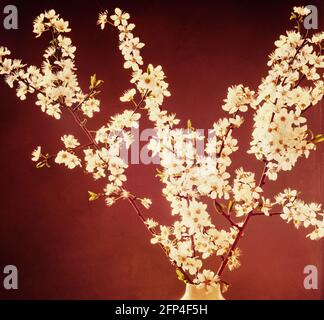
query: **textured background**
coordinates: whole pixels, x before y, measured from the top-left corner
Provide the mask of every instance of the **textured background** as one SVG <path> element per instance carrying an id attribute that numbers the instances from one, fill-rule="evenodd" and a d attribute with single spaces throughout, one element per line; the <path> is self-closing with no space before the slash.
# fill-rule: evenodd
<path id="1" fill-rule="evenodd" d="M 6 292 L 0 287 L 0 298 L 58 299 L 165 299 L 181 297 L 184 288 L 175 276 L 174 270 L 157 247 L 150 245 L 148 234 L 126 202 L 121 202 L 109 209 L 100 201 L 90 205 L 87 200 L 87 190 L 95 190 L 96 184 L 80 170 L 72 172 L 58 167 L 47 170 L 36 170 L 29 155 L 36 145 L 44 145 L 49 152 L 53 152 L 61 146 L 59 139 L 64 133 L 81 134 L 69 117 L 57 121 L 45 115 L 35 106 L 33 96 L 24 102 L 18 101 L 13 91 L 0 80 L 1 123 L 0 130 L 1 157 L 0 270 L 7 264 L 15 264 L 19 270 L 19 291 Z M 17 58 L 22 58 L 27 64 L 39 64 L 48 40 L 46 36 L 36 40 L 32 33 L 32 21 L 42 10 L 54 8 L 73 26 L 71 36 L 78 49 L 76 58 L 82 87 L 87 88 L 89 76 L 95 72 L 105 81 L 101 97 L 103 106 L 102 111 L 90 124 L 93 129 L 106 122 L 109 116 L 121 111 L 123 107 L 118 98 L 128 86 L 129 72 L 122 69 L 123 62 L 117 47 L 117 35 L 115 30 L 100 32 L 95 24 L 99 11 L 119 6 L 130 13 L 138 34 L 146 46 L 143 51 L 144 61 L 164 66 L 172 94 L 164 106 L 185 121 L 190 117 L 197 128 L 210 128 L 215 120 L 224 115 L 220 107 L 230 85 L 242 83 L 255 89 L 266 72 L 267 55 L 273 50 L 273 42 L 290 26 L 289 14 L 294 4 L 309 4 L 298 1 L 152 1 L 63 1 L 0 1 L 0 13 L 6 4 L 16 4 L 19 10 L 19 31 L 6 31 L 0 26 L 0 45 L 8 46 Z M 250 224 L 241 246 L 243 253 L 241 268 L 232 273 L 226 271 L 225 277 L 232 285 L 226 297 L 232 299 L 320 299 L 324 297 L 323 243 L 306 240 L 304 230 L 297 231 L 278 217 L 267 218 L 257 217 Z M 305 200 L 323 202 L 323 145 L 313 154 L 308 161 L 302 159 L 291 174 L 282 174 L 279 180 L 265 186 L 268 197 L 288 186 L 301 190 Z M 163 223 L 170 222 L 168 203 L 160 195 L 161 184 L 155 181 L 155 166 L 134 165 L 128 172 L 128 188 L 155 200 L 150 214 Z M 241 152 L 236 155 L 233 167 L 243 164 L 246 170 L 255 170 L 257 175 L 261 174 L 261 163 L 245 153 L 251 132 L 251 121 L 247 122 L 238 135 L 241 142 Z M 319 290 L 308 291 L 303 288 L 303 269 L 308 264 L 317 265 L 320 277 Z M 324 116 L 319 106 L 308 114 L 311 127 L 315 133 L 320 132 Z M 320 26 L 323 30 L 323 1 L 314 1 L 320 12 Z"/>

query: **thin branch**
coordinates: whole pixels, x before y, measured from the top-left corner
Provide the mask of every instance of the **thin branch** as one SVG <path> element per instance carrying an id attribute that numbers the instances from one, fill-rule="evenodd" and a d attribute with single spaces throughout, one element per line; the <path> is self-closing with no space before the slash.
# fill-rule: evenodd
<path id="1" fill-rule="evenodd" d="M 225 143 L 228 136 L 232 131 L 234 128 L 235 127 L 231 124 L 228 128 L 225 134 L 222 139 L 222 143 L 220 149 L 220 150 L 216 155 L 216 160 L 222 157 L 222 154 L 225 147 Z M 219 164 L 218 160 L 216 164 L 216 169 L 218 169 L 219 165 Z M 235 118 L 237 114 L 237 112 L 235 112 L 233 116 L 233 118 Z"/>
<path id="2" fill-rule="evenodd" d="M 262 188 L 264 185 L 266 181 L 266 177 L 268 170 L 268 166 L 267 168 L 268 162 L 267 160 L 264 160 L 264 166 L 262 174 L 260 179 L 259 184 L 258 186 Z"/>
<path id="3" fill-rule="evenodd" d="M 235 249 L 238 244 L 239 240 L 240 240 L 247 225 L 251 217 L 251 214 L 248 214 L 245 219 L 242 226 L 239 230 L 237 235 L 233 243 L 228 251 L 217 272 L 217 275 L 220 277 L 222 274 L 224 270 L 227 265 L 229 259 Z"/>
<path id="4" fill-rule="evenodd" d="M 127 198 L 133 209 L 134 209 L 138 216 L 144 224 L 149 232 L 150 232 L 153 237 L 154 235 L 155 237 L 156 233 L 146 225 L 146 219 L 144 215 L 139 208 L 136 203 L 136 197 L 132 196 Z M 189 276 L 188 275 L 184 270 L 182 267 L 177 266 L 176 262 L 171 260 L 170 259 L 169 255 L 165 247 L 160 243 L 158 243 L 159 246 L 163 251 L 168 258 L 172 265 L 177 267 L 185 277 L 186 281 L 191 284 L 193 283 Z"/>
<path id="5" fill-rule="evenodd" d="M 224 210 L 221 210 L 221 214 L 226 220 L 230 222 L 231 226 L 233 226 L 237 228 L 237 229 L 241 229 L 241 227 L 233 221 L 228 213 L 224 212 Z M 217 213 L 219 212 L 217 207 L 216 204 L 216 200 L 214 200 L 213 203 L 214 208 Z"/>
<path id="6" fill-rule="evenodd" d="M 192 255 L 193 259 L 196 255 L 195 244 L 194 237 L 192 234 L 190 237 L 191 241 L 193 254 Z"/>
<path id="7" fill-rule="evenodd" d="M 238 243 L 243 235 L 243 233 L 250 219 L 253 215 L 253 209 L 252 211 L 248 213 L 244 221 L 242 226 L 237 235 L 225 258 L 221 264 L 216 275 L 221 276 L 227 264 L 230 257 L 238 244 Z M 261 176 L 260 181 L 258 187 L 263 187 L 265 183 L 266 179 L 266 176 L 268 168 L 267 167 L 268 161 L 264 160 L 264 167 L 263 172 Z M 305 38 L 303 42 L 301 45 L 296 51 L 296 52 L 294 56 L 289 64 L 290 64 L 290 66 L 297 56 L 298 52 L 302 49 L 301 48 L 307 43 Z M 287 78 L 286 78 L 281 82 L 283 86 L 285 82 Z M 273 113 L 271 121 L 272 122 L 274 114 L 275 113 Z M 277 102 L 277 98 L 275 103 L 276 104 Z"/>
<path id="8" fill-rule="evenodd" d="M 81 149 L 83 150 L 83 149 L 93 146 L 93 144 L 91 141 L 90 143 L 83 145 L 78 146 L 70 150 L 75 151 L 77 151 Z"/>
<path id="9" fill-rule="evenodd" d="M 95 139 L 92 134 L 92 131 L 87 128 L 86 122 L 81 120 L 78 114 L 79 108 L 82 104 L 92 97 L 98 91 L 92 91 L 87 94 L 83 100 L 76 105 L 68 108 L 61 104 L 64 109 L 67 109 L 73 118 L 75 122 L 82 130 L 85 134 L 89 141 L 89 143 L 85 146 L 94 146 L 98 150 L 100 150 L 100 146 L 96 143 Z M 148 231 L 154 236 L 155 234 L 154 230 L 151 230 L 146 224 L 146 219 L 138 207 L 135 202 L 136 197 L 132 198 L 127 198 L 133 208 L 141 220 Z M 176 268 L 180 270 L 183 275 L 188 283 L 193 284 L 193 282 L 183 268 L 178 266 L 175 261 L 171 261 L 167 251 L 160 243 L 159 245 L 168 258 L 172 265 L 176 266 Z M 148 92 L 147 90 L 142 96 L 140 101 L 137 104 L 133 99 L 132 101 L 135 107 L 132 114 L 134 114 L 141 106 L 145 100 Z M 28 82 L 24 79 L 21 80 L 36 92 L 43 93 L 41 90 L 34 87 Z M 53 156 L 50 156 L 45 160 L 48 161 Z M 122 129 L 123 130 L 125 129 L 125 125 Z"/>
<path id="10" fill-rule="evenodd" d="M 68 109 L 69 111 L 75 121 L 83 131 L 89 140 L 97 150 L 100 150 L 100 148 L 98 144 L 96 142 L 94 138 L 85 124 L 85 122 L 81 120 L 77 113 L 77 111 L 73 111 L 73 109 L 69 108 Z"/>
<path id="11" fill-rule="evenodd" d="M 273 216 L 277 216 L 283 214 L 283 212 L 276 212 L 270 213 L 266 215 L 265 213 L 261 212 L 254 212 L 250 215 L 253 216 L 265 216 L 265 217 L 269 216 L 267 217 L 271 216 L 269 217 Z"/>
<path id="12" fill-rule="evenodd" d="M 227 265 L 228 261 L 232 254 L 232 253 L 236 248 L 239 242 L 242 237 L 250 219 L 252 217 L 253 209 L 252 211 L 248 213 L 244 221 L 242 226 L 241 226 L 237 235 L 233 243 L 227 253 L 225 258 L 222 262 L 216 274 L 220 277 L 224 270 Z M 260 177 L 259 187 L 263 186 L 265 182 L 265 179 L 267 171 L 267 162 L 265 161 L 263 172 L 261 178 Z"/>

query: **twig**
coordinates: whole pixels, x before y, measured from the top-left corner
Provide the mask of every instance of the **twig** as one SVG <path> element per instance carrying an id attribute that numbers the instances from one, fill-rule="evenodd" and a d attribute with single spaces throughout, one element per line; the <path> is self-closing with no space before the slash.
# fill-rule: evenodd
<path id="1" fill-rule="evenodd" d="M 242 228 L 237 224 L 231 219 L 230 214 L 227 213 L 222 210 L 221 211 L 221 215 L 225 217 L 224 218 L 230 222 L 230 224 L 240 230 Z M 216 206 L 216 200 L 214 200 L 213 203 L 214 209 L 215 209 L 217 213 L 218 211 L 218 210 Z"/>
<path id="2" fill-rule="evenodd" d="M 220 277 L 224 270 L 227 265 L 229 259 L 232 254 L 232 253 L 236 248 L 241 238 L 242 237 L 250 219 L 252 217 L 253 211 L 252 209 L 252 211 L 248 213 L 244 221 L 242 226 L 241 226 L 237 235 L 233 243 L 228 251 L 226 256 L 224 260 L 222 262 L 216 274 Z M 265 163 L 262 175 L 259 184 L 260 188 L 265 183 L 265 179 L 267 171 L 267 163 L 265 160 Z"/>
<path id="3" fill-rule="evenodd" d="M 156 235 L 156 233 L 146 225 L 146 218 L 138 207 L 135 201 L 137 197 L 131 196 L 127 198 L 127 199 L 131 205 L 133 209 L 134 209 L 138 216 L 144 224 L 149 232 L 154 236 Z M 177 267 L 181 272 L 184 276 L 187 282 L 191 284 L 193 283 L 189 276 L 188 275 L 181 266 L 177 266 L 176 262 L 171 260 L 165 247 L 160 243 L 158 243 L 159 246 L 163 251 L 168 258 L 172 265 Z"/>
<path id="4" fill-rule="evenodd" d="M 273 216 L 277 216 L 283 214 L 282 212 L 278 212 L 270 213 L 267 215 L 265 213 L 261 212 L 254 212 L 250 215 L 253 216 L 265 216 L 265 217 L 269 216 L 267 217 L 271 216 L 269 217 Z"/>
<path id="5" fill-rule="evenodd" d="M 245 229 L 250 219 L 253 215 L 253 209 L 252 211 L 248 213 L 244 221 L 242 226 L 237 235 L 225 258 L 221 264 L 216 275 L 221 276 L 227 264 L 229 259 L 236 247 L 243 234 L 243 232 Z M 263 172 L 260 179 L 259 186 L 259 187 L 263 187 L 265 183 L 266 175 L 268 169 L 267 166 L 268 161 L 264 160 L 265 165 L 264 166 Z M 289 64 L 291 65 L 297 56 L 297 55 L 302 48 L 307 42 L 307 41 L 306 37 L 303 42 L 298 49 L 297 49 L 295 54 Z M 287 78 L 286 78 L 281 82 L 283 86 L 285 82 Z M 275 113 L 273 113 L 271 121 L 272 122 L 274 114 Z M 275 105 L 277 101 L 278 100 L 276 100 Z"/>
<path id="6" fill-rule="evenodd" d="M 238 243 L 241 238 L 246 227 L 251 217 L 251 214 L 248 214 L 245 219 L 241 228 L 240 228 L 238 233 L 232 245 L 228 251 L 225 258 L 223 260 L 217 272 L 217 275 L 220 277 L 224 270 L 232 253 L 235 249 Z"/>

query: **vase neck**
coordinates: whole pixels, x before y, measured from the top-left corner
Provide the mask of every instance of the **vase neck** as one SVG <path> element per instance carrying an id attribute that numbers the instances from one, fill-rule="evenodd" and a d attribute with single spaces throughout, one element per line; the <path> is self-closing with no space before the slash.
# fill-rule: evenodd
<path id="1" fill-rule="evenodd" d="M 189 284 L 187 284 L 185 293 L 181 300 L 225 300 L 223 296 L 222 295 L 220 285 L 218 285 L 210 290 L 211 291 L 208 291 L 204 288 L 199 288 L 195 285 Z"/>

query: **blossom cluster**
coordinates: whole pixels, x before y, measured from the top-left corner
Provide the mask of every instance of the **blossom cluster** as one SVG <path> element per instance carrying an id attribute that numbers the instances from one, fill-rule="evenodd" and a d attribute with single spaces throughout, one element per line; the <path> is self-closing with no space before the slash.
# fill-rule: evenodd
<path id="1" fill-rule="evenodd" d="M 268 64 L 270 68 L 268 75 L 261 83 L 252 106 L 255 110 L 254 121 L 254 129 L 252 135 L 251 147 L 249 152 L 255 155 L 257 159 L 267 161 L 268 165 L 267 177 L 271 180 L 276 180 L 280 171 L 291 171 L 298 159 L 303 156 L 308 157 L 311 151 L 316 149 L 316 145 L 312 141 L 306 119 L 303 115 L 308 108 L 315 105 L 322 99 L 324 91 L 323 75 L 320 70 L 324 67 L 324 61 L 321 52 L 321 44 L 324 39 L 324 33 L 317 34 L 310 38 L 303 37 L 301 33 L 296 31 L 289 31 L 275 42 L 276 49 L 270 56 Z M 310 85 L 305 87 L 300 86 L 304 79 Z"/>
<path id="2" fill-rule="evenodd" d="M 257 185 L 255 181 L 254 174 L 250 172 L 246 172 L 241 168 L 236 170 L 236 176 L 234 180 L 232 192 L 233 192 L 233 198 L 235 202 L 234 208 L 237 217 L 244 216 L 248 214 L 258 207 L 260 203 L 259 199 L 261 198 L 260 194 L 263 191 L 261 187 Z"/>
<path id="3" fill-rule="evenodd" d="M 23 65 L 21 60 L 13 60 L 9 58 L 10 52 L 7 48 L 0 47 L 0 74 L 5 75 L 5 80 L 10 87 L 16 86 L 18 98 L 25 99 L 28 93 L 35 93 L 37 97 L 36 105 L 40 107 L 43 112 L 56 119 L 60 119 L 64 110 L 70 113 L 78 124 L 86 133 L 90 143 L 83 145 L 71 134 L 64 135 L 61 139 L 65 148 L 60 150 L 54 155 L 43 154 L 43 150 L 40 146 L 33 152 L 32 160 L 36 162 L 38 167 L 49 166 L 49 161 L 53 158 L 55 163 L 63 165 L 70 169 L 83 166 L 87 172 L 93 175 L 94 179 L 107 178 L 107 184 L 102 195 L 106 196 L 107 205 L 114 203 L 114 199 L 120 196 L 123 184 L 126 180 L 125 172 L 127 165 L 119 153 L 122 148 L 129 148 L 133 140 L 129 129 L 136 126 L 141 115 L 133 110 L 126 110 L 121 113 L 111 117 L 110 121 L 98 130 L 89 130 L 86 125 L 87 118 L 92 118 L 94 114 L 100 111 L 100 101 L 96 98 L 99 86 L 104 82 L 97 79 L 95 74 L 91 77 L 89 93 L 84 93 L 80 88 L 76 74 L 75 59 L 76 47 L 72 45 L 72 40 L 63 34 L 70 32 L 69 23 L 61 18 L 53 9 L 38 16 L 34 22 L 34 33 L 38 37 L 47 32 L 51 34 L 52 38 L 50 45 L 45 51 L 41 68 Z"/>
<path id="4" fill-rule="evenodd" d="M 313 231 L 306 236 L 313 240 L 317 240 L 324 237 L 324 214 L 321 208 L 320 204 L 313 203 L 307 204 L 302 200 L 298 198 L 299 194 L 296 190 L 286 189 L 275 197 L 276 203 L 283 207 L 283 212 L 280 217 L 288 222 L 286 223 L 292 222 L 297 229 L 301 226 L 305 228 L 312 227 Z"/>
<path id="5" fill-rule="evenodd" d="M 180 122 L 174 114 L 170 114 L 162 108 L 164 98 L 170 96 L 164 73 L 161 66 L 148 65 L 146 71 L 142 70 L 143 60 L 137 45 L 134 50 L 133 39 L 136 39 L 136 44 L 141 43 L 128 29 L 134 30 L 135 25 L 129 28 L 128 19 L 124 19 L 123 28 L 117 24 L 120 34 L 120 43 L 119 47 L 125 59 L 124 68 L 129 70 L 130 66 L 133 72 L 131 81 L 136 87 L 130 89 L 121 100 L 129 100 L 133 98 L 137 91 L 144 100 L 144 107 L 148 114 L 148 118 L 154 123 L 156 135 L 150 139 L 148 147 L 153 154 L 159 154 L 162 170 L 159 175 L 165 186 L 162 191 L 165 198 L 169 201 L 173 216 L 178 216 L 178 220 L 170 227 L 161 225 L 152 240 L 153 244 L 158 243 L 166 249 L 170 258 L 176 265 L 195 277 L 193 282 L 198 283 L 203 274 L 211 274 L 211 270 L 202 269 L 204 260 L 213 255 L 222 256 L 227 252 L 233 243 L 238 230 L 232 227 L 229 231 L 218 230 L 212 222 L 211 216 L 207 211 L 207 205 L 200 200 L 201 195 L 214 199 L 224 197 L 228 199 L 230 190 L 228 179 L 230 175 L 225 171 L 231 162 L 229 155 L 237 149 L 237 140 L 232 137 L 231 133 L 232 129 L 238 128 L 244 121 L 237 113 L 214 124 L 213 132 L 215 136 L 210 139 L 206 148 L 207 156 L 198 155 L 196 143 L 205 138 L 192 128 L 183 129 L 179 128 L 172 128 Z M 242 105 L 249 103 L 252 95 L 249 89 L 240 86 L 242 98 L 237 101 L 233 101 L 241 113 L 247 110 Z M 150 218 L 146 223 L 155 230 L 159 224 Z M 233 253 L 231 268 L 236 268 L 239 264 Z M 103 21 L 107 21 L 107 12 L 100 14 L 98 24 L 101 24 L 102 16 L 106 15 Z M 120 16 L 124 14 L 116 8 L 115 15 Z M 125 27 L 128 31 L 127 36 L 123 36 Z M 232 102 L 229 97 L 227 105 Z M 116 26 L 116 22 L 110 23 Z"/>
<path id="6" fill-rule="evenodd" d="M 148 146 L 153 154 L 158 154 L 161 160 L 161 169 L 158 174 L 164 185 L 163 194 L 170 203 L 171 213 L 179 218 L 171 227 L 160 225 L 160 231 L 152 238 L 152 243 L 160 243 L 169 253 L 169 257 L 179 267 L 195 276 L 194 283 L 203 283 L 204 276 L 208 274 L 208 283 L 215 285 L 219 280 L 211 270 L 203 269 L 203 260 L 213 255 L 223 256 L 229 251 L 227 266 L 232 270 L 240 265 L 238 258 L 241 251 L 237 248 L 233 250 L 231 246 L 240 229 L 240 223 L 233 223 L 229 231 L 216 229 L 203 198 L 231 200 L 230 216 L 232 210 L 237 218 L 245 217 L 259 209 L 263 214 L 268 215 L 276 202 L 261 196 L 263 189 L 256 182 L 253 173 L 238 169 L 234 181 L 230 183 L 230 174 L 227 169 L 231 164 L 230 154 L 238 150 L 238 141 L 232 135 L 234 129 L 240 128 L 244 121 L 242 114 L 248 111 L 249 107 L 255 112 L 253 138 L 249 152 L 267 164 L 265 175 L 272 180 L 276 180 L 279 170 L 290 170 L 301 155 L 309 156 L 309 151 L 315 149 L 315 144 L 308 140 L 308 128 L 302 112 L 322 99 L 323 91 L 323 83 L 320 79 L 318 69 L 323 67 L 323 58 L 318 50 L 313 49 L 311 45 L 319 45 L 323 38 L 322 34 L 315 35 L 312 40 L 305 41 L 299 32 L 289 32 L 274 44 L 277 48 L 268 64 L 271 69 L 256 93 L 243 85 L 230 87 L 222 108 L 230 115 L 214 123 L 213 128 L 214 137 L 208 139 L 205 156 L 199 156 L 197 150 L 197 142 L 206 138 L 189 125 L 187 129 L 172 128 L 180 122 L 175 116 L 162 109 L 163 99 L 169 96 L 169 92 L 162 91 L 168 88 L 162 68 L 158 66 L 158 75 L 153 71 L 157 69 L 149 65 L 146 73 L 142 70 L 143 60 L 137 47 L 135 53 L 128 51 L 130 39 L 136 39 L 136 43 L 142 43 L 131 32 L 135 26 L 129 23 L 127 15 L 122 28 L 117 24 L 120 34 L 120 48 L 125 60 L 124 68 L 132 68 L 133 72 L 131 81 L 136 87 L 138 93 L 145 97 L 145 108 L 156 129 L 156 136 L 151 139 Z M 302 88 L 300 78 L 305 78 L 314 84 L 312 89 Z M 148 223 L 157 228 L 159 224 L 150 218 Z M 315 219 L 312 224 L 318 223 L 317 230 L 322 230 L 319 220 Z M 116 9 L 115 15 L 120 16 L 119 21 L 124 13 Z M 304 15 L 304 11 L 299 12 L 295 7 L 299 15 Z M 130 91 L 134 96 L 135 92 L 133 87 Z M 128 36 L 123 34 L 125 28 Z"/>
<path id="7" fill-rule="evenodd" d="M 50 166 L 51 160 L 70 169 L 82 167 L 96 180 L 106 178 L 105 189 L 100 193 L 89 192 L 91 202 L 103 196 L 109 207 L 120 199 L 128 199 L 152 234 L 151 244 L 159 244 L 177 268 L 179 278 L 210 290 L 222 283 L 220 276 L 224 265 L 233 270 L 239 267 L 241 250 L 236 246 L 249 218 L 256 214 L 271 216 L 272 209 L 279 205 L 282 210 L 280 217 L 296 226 L 313 227 L 313 231 L 307 236 L 314 240 L 324 237 L 323 213 L 319 204 L 307 204 L 300 200 L 296 191 L 288 189 L 271 200 L 264 196 L 265 178 L 276 180 L 280 171 L 291 171 L 301 156 L 308 157 L 311 151 L 316 149 L 316 141 L 310 134 L 305 112 L 321 100 L 324 94 L 322 47 L 324 33 L 319 33 L 308 38 L 299 31 L 289 31 L 275 42 L 276 49 L 269 57 L 268 65 L 270 70 L 255 92 L 241 84 L 229 88 L 222 108 L 227 115 L 215 122 L 209 136 L 203 136 L 189 120 L 186 128 L 179 127 L 180 120 L 162 107 L 165 99 L 171 96 L 163 67 L 148 64 L 145 68 L 141 50 L 145 45 L 134 34 L 135 24 L 131 23 L 129 14 L 116 7 L 112 15 L 105 11 L 100 13 L 97 23 L 103 30 L 107 24 L 117 29 L 119 34 L 119 49 L 124 58 L 123 67 L 132 72 L 129 89 L 122 94 L 120 101 L 130 106 L 120 113 L 113 116 L 97 130 L 90 130 L 86 121 L 100 111 L 100 101 L 96 98 L 99 86 L 104 83 L 93 75 L 90 81 L 90 92 L 84 93 L 78 85 L 74 58 L 76 50 L 71 39 L 63 34 L 70 32 L 69 23 L 64 21 L 53 9 L 42 14 L 34 20 L 34 32 L 37 37 L 48 31 L 53 36 L 50 45 L 46 50 L 41 68 L 23 65 L 21 60 L 12 60 L 8 49 L 0 47 L 0 73 L 11 88 L 15 87 L 19 98 L 24 100 L 29 92 L 37 94 L 37 105 L 50 116 L 60 120 L 63 111 L 69 112 L 88 138 L 88 143 L 83 145 L 80 139 L 68 133 L 61 138 L 64 148 L 52 156 L 46 153 L 39 146 L 32 154 L 32 160 L 36 162 L 38 167 Z M 121 149 L 130 147 L 133 141 L 130 129 L 137 128 L 142 113 L 146 113 L 156 132 L 149 141 L 148 148 L 152 154 L 160 157 L 160 166 L 157 175 L 163 183 L 162 193 L 170 205 L 170 211 L 176 220 L 169 226 L 161 225 L 152 218 L 145 218 L 136 205 L 137 200 L 148 210 L 152 202 L 149 198 L 139 198 L 124 189 L 127 165 L 121 156 Z M 239 148 L 235 133 L 243 124 L 248 111 L 253 114 L 254 125 L 249 153 L 265 163 L 265 169 L 260 181 L 256 183 L 256 174 L 241 167 L 231 173 L 232 156 Z M 222 263 L 218 273 L 205 268 L 205 260 L 216 255 Z M 214 223 L 214 214 L 223 216 L 230 224 L 228 228 L 221 228 Z M 295 7 L 293 14 L 299 22 L 309 13 L 307 8 Z M 201 154 L 201 142 L 207 140 L 206 146 Z M 307 88 L 300 85 L 307 80 Z"/>

